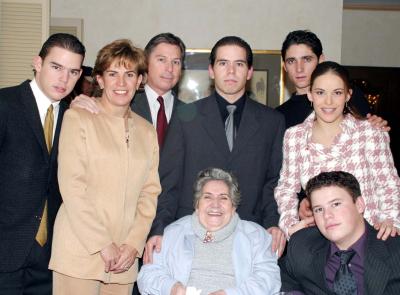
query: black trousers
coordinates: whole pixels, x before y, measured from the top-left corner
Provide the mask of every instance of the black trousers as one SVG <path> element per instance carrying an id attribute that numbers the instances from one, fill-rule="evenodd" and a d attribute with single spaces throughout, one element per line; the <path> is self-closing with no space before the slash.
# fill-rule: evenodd
<path id="1" fill-rule="evenodd" d="M 34 242 L 32 248 L 23 266 L 18 270 L 11 272 L 0 272 L 0 295 L 52 295 L 52 272 L 48 269 L 48 265 L 50 257 L 50 245 L 46 244 L 42 247 L 35 241 Z"/>

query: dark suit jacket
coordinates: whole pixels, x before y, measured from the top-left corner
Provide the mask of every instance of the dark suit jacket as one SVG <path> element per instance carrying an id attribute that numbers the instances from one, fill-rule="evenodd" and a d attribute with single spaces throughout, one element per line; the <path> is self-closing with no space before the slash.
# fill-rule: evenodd
<path id="1" fill-rule="evenodd" d="M 151 114 L 150 108 L 145 91 L 141 91 L 136 93 L 131 103 L 131 108 L 134 112 L 142 117 L 152 124 L 153 124 Z M 174 114 L 177 107 L 178 106 L 184 103 L 179 100 L 175 94 L 173 94 L 174 98 L 173 109 L 171 119 Z"/>
<path id="2" fill-rule="evenodd" d="M 281 262 L 281 268 L 282 290 L 287 291 L 299 290 L 306 294 L 314 294 L 318 295 L 329 294 L 335 294 L 327 288 L 324 268 L 326 263 L 330 242 L 322 236 L 317 228 L 314 227 L 305 229 L 295 233 L 291 238 L 288 244 L 287 256 Z M 400 294 L 400 238 L 390 238 L 386 241 L 376 239 L 377 231 L 367 224 L 367 241 L 364 262 L 364 295 L 381 295 Z"/>
<path id="3" fill-rule="evenodd" d="M 61 198 L 58 186 L 57 175 L 57 157 L 59 133 L 64 111 L 67 107 L 64 102 L 60 102 L 59 115 L 54 138 L 52 151 L 50 155 L 47 150 L 42 126 L 37 105 L 28 81 L 24 81 L 21 85 L 0 90 L 0 234 L 0 272 L 8 272 L 16 270 L 22 266 L 33 244 L 40 222 L 46 199 L 48 200 L 48 247 L 50 245 L 55 217 L 61 202 Z"/>
<path id="4" fill-rule="evenodd" d="M 282 161 L 282 143 L 285 126 L 283 115 L 248 98 L 247 97 L 238 132 L 232 152 L 229 151 L 222 118 L 214 95 L 195 102 L 178 107 L 177 112 L 171 122 L 161 155 L 159 172 L 163 191 L 160 196 L 156 215 L 150 236 L 163 233 L 163 229 L 174 220 L 193 212 L 193 185 L 197 177 L 198 172 L 205 168 L 216 167 L 233 172 L 238 180 L 242 196 L 242 200 L 237 210 L 242 219 L 254 221 L 267 228 L 277 224 L 279 217 L 273 191 L 278 179 Z"/>

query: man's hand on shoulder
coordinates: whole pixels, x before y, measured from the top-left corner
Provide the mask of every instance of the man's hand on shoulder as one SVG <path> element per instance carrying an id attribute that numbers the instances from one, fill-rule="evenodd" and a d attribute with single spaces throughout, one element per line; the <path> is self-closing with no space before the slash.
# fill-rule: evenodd
<path id="1" fill-rule="evenodd" d="M 378 129 L 380 129 L 387 132 L 390 131 L 391 127 L 389 125 L 388 127 L 388 122 L 381 117 L 380 117 L 376 115 L 371 115 L 369 112 L 367 115 L 367 119 L 370 124 L 374 127 Z"/>
<path id="2" fill-rule="evenodd" d="M 87 96 L 83 94 L 80 95 L 75 97 L 74 100 L 72 100 L 70 107 L 73 108 L 81 108 L 86 110 L 90 112 L 95 114 L 99 113 L 100 110 L 97 104 L 97 102 L 96 98 Z"/>
<path id="3" fill-rule="evenodd" d="M 149 238 L 146 244 L 144 253 L 143 258 L 144 265 L 145 264 L 152 263 L 153 261 L 153 251 L 156 251 L 158 254 L 161 250 L 162 240 L 162 236 L 160 235 L 156 235 Z"/>

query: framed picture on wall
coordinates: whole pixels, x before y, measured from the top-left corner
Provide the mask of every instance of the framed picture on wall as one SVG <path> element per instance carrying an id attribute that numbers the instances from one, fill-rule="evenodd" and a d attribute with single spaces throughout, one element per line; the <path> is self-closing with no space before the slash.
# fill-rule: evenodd
<path id="1" fill-rule="evenodd" d="M 246 89 L 250 97 L 259 102 L 274 108 L 282 103 L 284 98 L 284 73 L 281 60 L 280 51 L 276 50 L 253 50 L 253 65 L 254 71 L 253 78 L 246 84 Z M 209 58 L 210 50 L 206 49 L 188 49 L 186 52 L 185 65 L 185 69 L 182 74 L 182 77 L 178 86 L 178 97 L 183 101 L 187 103 L 198 100 L 211 94 L 214 90 L 213 80 L 209 78 L 208 71 Z"/>

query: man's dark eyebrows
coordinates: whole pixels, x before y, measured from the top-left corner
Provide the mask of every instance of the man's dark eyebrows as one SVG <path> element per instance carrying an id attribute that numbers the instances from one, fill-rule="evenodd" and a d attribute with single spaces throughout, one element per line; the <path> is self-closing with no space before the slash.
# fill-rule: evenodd
<path id="1" fill-rule="evenodd" d="M 63 67 L 63 68 L 65 67 L 60 64 L 56 62 L 52 61 L 50 61 L 50 64 L 57 65 L 55 66 Z"/>
<path id="2" fill-rule="evenodd" d="M 62 68 L 65 68 L 71 71 L 79 71 L 82 69 L 78 68 L 80 69 L 72 68 L 68 68 L 56 62 L 52 61 L 48 62 L 53 65 L 55 65 Z"/>

